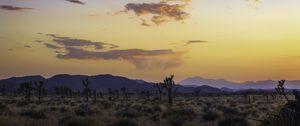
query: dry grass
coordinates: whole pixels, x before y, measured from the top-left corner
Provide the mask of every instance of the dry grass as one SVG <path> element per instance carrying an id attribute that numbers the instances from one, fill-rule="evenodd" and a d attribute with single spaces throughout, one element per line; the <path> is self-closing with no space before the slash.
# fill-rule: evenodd
<path id="1" fill-rule="evenodd" d="M 179 97 L 175 97 L 173 106 L 168 105 L 166 98 L 161 101 L 153 97 L 148 98 L 139 96 L 133 96 L 126 100 L 120 100 L 109 101 L 107 97 L 102 98 L 98 98 L 97 102 L 90 102 L 86 103 L 83 98 L 68 98 L 62 99 L 55 97 L 44 97 L 41 103 L 35 102 L 38 100 L 26 101 L 19 97 L 0 97 L 0 126 L 84 126 L 200 126 L 255 126 L 260 124 L 258 120 L 262 120 L 269 114 L 279 109 L 286 102 L 281 98 L 274 99 L 270 98 L 268 100 L 260 95 L 253 95 L 249 96 L 251 101 L 240 95 L 233 95 L 231 96 Z"/>

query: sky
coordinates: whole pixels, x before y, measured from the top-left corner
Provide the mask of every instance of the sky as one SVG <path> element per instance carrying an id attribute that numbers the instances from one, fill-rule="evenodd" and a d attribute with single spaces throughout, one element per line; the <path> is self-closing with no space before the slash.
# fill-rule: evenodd
<path id="1" fill-rule="evenodd" d="M 151 81 L 160 81 L 166 76 L 174 74 L 177 81 L 193 76 L 200 76 L 205 78 L 224 79 L 241 82 L 250 80 L 281 79 L 295 80 L 300 79 L 300 12 L 300 0 L 0 0 L 0 79 L 16 76 L 35 75 L 42 75 L 46 77 L 50 77 L 56 74 L 83 74 L 87 75 L 110 74 Z"/>

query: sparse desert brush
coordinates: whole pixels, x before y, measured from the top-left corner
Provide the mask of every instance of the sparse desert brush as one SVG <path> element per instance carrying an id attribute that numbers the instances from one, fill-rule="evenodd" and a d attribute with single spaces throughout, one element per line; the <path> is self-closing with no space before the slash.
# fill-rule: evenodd
<path id="1" fill-rule="evenodd" d="M 225 116 L 225 118 L 218 121 L 218 126 L 250 126 L 250 124 L 245 118 L 238 116 L 232 115 L 229 115 Z"/>
<path id="2" fill-rule="evenodd" d="M 204 110 L 202 115 L 202 119 L 206 121 L 213 121 L 217 120 L 220 116 L 221 115 L 217 112 L 213 110 L 209 110 L 211 109 L 207 110 Z"/>
<path id="3" fill-rule="evenodd" d="M 125 109 L 117 111 L 115 114 L 116 117 L 121 118 L 121 117 L 124 118 L 136 118 L 140 117 L 142 113 L 134 109 L 128 108 L 129 109 Z"/>
<path id="4" fill-rule="evenodd" d="M 110 126 L 137 126 L 139 125 L 135 122 L 129 119 L 123 118 L 122 119 L 118 119 L 113 122 Z"/>
<path id="5" fill-rule="evenodd" d="M 193 120 L 196 115 L 197 114 L 193 111 L 195 110 L 190 109 L 180 108 L 171 108 L 169 109 L 168 109 L 163 113 L 162 117 L 167 119 L 170 124 L 170 125 L 175 126 L 182 126 L 185 122 L 189 120 Z"/>
<path id="6" fill-rule="evenodd" d="M 75 109 L 75 114 L 79 116 L 88 116 L 94 114 L 96 114 L 98 112 L 96 111 L 95 110 L 91 108 L 92 107 L 87 104 L 83 104 L 79 106 Z M 100 113 L 99 111 L 98 115 Z"/>
<path id="7" fill-rule="evenodd" d="M 32 109 L 26 109 L 28 110 L 23 110 L 23 111 L 19 113 L 19 115 L 25 117 L 35 119 L 46 119 L 47 118 L 45 113 L 41 111 L 39 111 Z"/>
<path id="8" fill-rule="evenodd" d="M 67 116 L 59 120 L 58 125 L 61 126 L 98 126 L 102 124 L 99 124 L 95 118 L 87 117 L 77 117 L 71 116 Z"/>
<path id="9" fill-rule="evenodd" d="M 0 116 L 7 115 L 11 113 L 11 112 L 7 105 L 4 104 L 0 102 Z"/>

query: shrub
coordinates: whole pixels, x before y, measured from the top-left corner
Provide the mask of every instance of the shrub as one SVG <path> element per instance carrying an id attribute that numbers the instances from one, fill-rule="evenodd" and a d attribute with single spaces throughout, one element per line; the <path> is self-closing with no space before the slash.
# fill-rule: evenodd
<path id="1" fill-rule="evenodd" d="M 131 109 L 126 109 L 124 110 L 120 110 L 115 113 L 115 116 L 118 117 L 123 117 L 132 118 L 136 118 L 140 116 L 140 113 L 138 111 Z"/>
<path id="2" fill-rule="evenodd" d="M 20 116 L 31 117 L 29 118 L 38 119 L 45 119 L 46 117 L 45 113 L 43 112 L 36 111 L 31 109 L 32 110 L 25 110 L 25 111 L 20 113 Z"/>
<path id="3" fill-rule="evenodd" d="M 220 117 L 220 116 L 217 112 L 210 110 L 209 110 L 205 112 L 204 113 L 202 116 L 202 118 L 206 121 L 214 121 Z"/>
<path id="4" fill-rule="evenodd" d="M 0 104 L 0 115 L 6 115 L 10 113 L 10 110 L 9 109 L 5 104 L 1 103 Z"/>
<path id="5" fill-rule="evenodd" d="M 111 126 L 136 126 L 138 125 L 134 122 L 128 119 L 120 119 L 118 120 L 116 120 L 113 124 L 112 122 Z"/>
<path id="6" fill-rule="evenodd" d="M 19 101 L 17 104 L 18 107 L 24 107 L 28 105 L 30 103 L 26 101 Z"/>
<path id="7" fill-rule="evenodd" d="M 67 116 L 65 117 L 60 120 L 59 121 L 59 126 L 98 126 L 97 122 L 94 119 L 86 117 L 87 118 L 81 118 L 69 116 Z"/>
<path id="8" fill-rule="evenodd" d="M 163 113 L 163 117 L 168 119 L 169 123 L 173 126 L 182 126 L 187 120 L 191 120 L 196 116 L 195 112 L 191 109 L 168 109 L 167 111 Z"/>
<path id="9" fill-rule="evenodd" d="M 92 111 L 88 105 L 83 104 L 81 105 L 75 110 L 75 114 L 79 116 L 85 116 L 94 114 L 95 112 L 93 110 Z"/>
<path id="10" fill-rule="evenodd" d="M 218 126 L 250 126 L 250 124 L 243 118 L 236 116 L 233 115 L 229 116 L 229 115 L 227 116 L 223 119 L 218 122 Z"/>

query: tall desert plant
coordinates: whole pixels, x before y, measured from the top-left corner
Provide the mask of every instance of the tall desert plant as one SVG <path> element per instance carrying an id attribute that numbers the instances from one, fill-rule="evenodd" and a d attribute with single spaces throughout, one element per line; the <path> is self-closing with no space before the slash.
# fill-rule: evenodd
<path id="1" fill-rule="evenodd" d="M 173 79 L 174 79 L 174 75 L 169 76 L 171 77 L 166 77 L 164 80 L 163 87 L 167 90 L 168 98 L 168 103 L 172 105 L 173 101 L 173 94 L 172 90 L 174 85 L 175 85 L 175 83 Z"/>
<path id="2" fill-rule="evenodd" d="M 163 83 L 159 82 L 161 83 L 155 83 L 154 85 L 157 90 L 159 94 L 159 100 L 162 100 L 163 87 Z"/>
<path id="3" fill-rule="evenodd" d="M 26 100 L 30 100 L 32 91 L 33 90 L 32 83 L 33 82 L 23 82 L 22 84 L 21 82 L 19 89 L 18 89 L 20 93 L 21 91 L 22 95 L 24 93 L 25 94 L 25 98 Z"/>
<path id="4" fill-rule="evenodd" d="M 82 79 L 82 83 L 84 87 L 84 90 L 83 91 L 86 98 L 87 103 L 89 100 L 89 86 L 88 88 L 89 84 L 89 80 L 87 79 L 83 80 Z"/>
<path id="5" fill-rule="evenodd" d="M 290 101 L 287 96 L 286 91 L 285 93 L 284 83 L 285 85 L 285 80 L 282 80 L 278 81 L 278 84 L 276 88 L 275 88 L 277 92 L 279 95 L 283 95 L 284 97 L 287 101 L 288 103 Z"/>
<path id="6" fill-rule="evenodd" d="M 37 91 L 38 95 L 38 99 L 40 103 L 41 95 L 43 90 L 44 82 L 40 81 L 38 82 L 34 82 L 35 88 L 33 88 Z"/>

